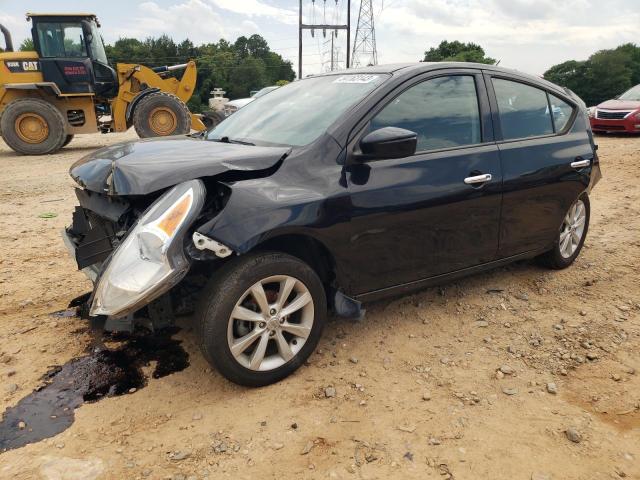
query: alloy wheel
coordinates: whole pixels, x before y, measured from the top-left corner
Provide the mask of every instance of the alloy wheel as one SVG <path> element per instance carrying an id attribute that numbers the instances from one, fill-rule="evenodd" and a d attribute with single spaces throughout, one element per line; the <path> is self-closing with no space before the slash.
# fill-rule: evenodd
<path id="1" fill-rule="evenodd" d="M 569 209 L 564 219 L 561 229 L 559 241 L 559 249 L 563 258 L 570 258 L 576 252 L 584 234 L 586 219 L 586 208 L 584 202 L 579 198 Z"/>
<path id="2" fill-rule="evenodd" d="M 227 335 L 228 345 L 235 360 L 246 368 L 257 371 L 267 371 L 275 369 L 290 361 L 302 348 L 311 333 L 314 321 L 314 306 L 311 294 L 303 282 L 293 277 L 285 275 L 269 277 L 259 281 L 246 290 L 234 307 L 228 322 Z"/>

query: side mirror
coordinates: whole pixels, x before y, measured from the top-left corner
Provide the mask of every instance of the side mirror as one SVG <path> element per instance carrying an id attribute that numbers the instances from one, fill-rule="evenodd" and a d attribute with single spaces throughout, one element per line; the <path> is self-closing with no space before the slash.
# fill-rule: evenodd
<path id="1" fill-rule="evenodd" d="M 360 149 L 362 153 L 359 157 L 361 161 L 366 161 L 401 158 L 412 156 L 416 152 L 417 144 L 417 133 L 405 129 L 394 127 L 385 127 L 371 132 L 361 139 L 360 144 Z"/>

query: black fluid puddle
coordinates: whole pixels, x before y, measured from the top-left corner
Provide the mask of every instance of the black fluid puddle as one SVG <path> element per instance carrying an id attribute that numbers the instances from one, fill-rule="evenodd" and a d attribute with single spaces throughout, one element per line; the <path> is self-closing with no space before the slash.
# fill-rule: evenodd
<path id="1" fill-rule="evenodd" d="M 148 381 L 141 368 L 153 361 L 157 362 L 152 374 L 152 378 L 159 378 L 185 369 L 189 364 L 187 352 L 181 346 L 180 341 L 170 338 L 178 329 L 173 329 L 151 335 L 135 335 L 128 337 L 125 344 L 113 350 L 103 348 L 83 357 L 73 359 L 62 366 L 53 368 L 43 378 L 43 385 L 21 400 L 17 405 L 6 410 L 0 423 L 0 453 L 54 436 L 67 429 L 74 422 L 74 410 L 86 402 L 95 402 L 105 397 L 122 395 L 144 387 Z"/>

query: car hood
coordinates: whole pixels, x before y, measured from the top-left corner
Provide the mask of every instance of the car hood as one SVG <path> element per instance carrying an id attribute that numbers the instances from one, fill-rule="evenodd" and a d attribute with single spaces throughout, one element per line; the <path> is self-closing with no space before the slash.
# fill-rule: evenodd
<path id="1" fill-rule="evenodd" d="M 272 167 L 290 152 L 290 147 L 268 147 L 223 143 L 182 136 L 153 139 L 123 143 L 100 149 L 82 158 L 70 168 L 70 174 L 75 181 L 87 190 L 114 195 L 143 195 L 166 188 L 191 179 L 214 176 L 229 171 L 259 171 Z"/>
<path id="2" fill-rule="evenodd" d="M 626 110 L 628 111 L 633 110 L 640 109 L 640 101 L 631 101 L 612 99 L 614 100 L 609 100 L 599 104 L 597 108 L 616 110 Z"/>

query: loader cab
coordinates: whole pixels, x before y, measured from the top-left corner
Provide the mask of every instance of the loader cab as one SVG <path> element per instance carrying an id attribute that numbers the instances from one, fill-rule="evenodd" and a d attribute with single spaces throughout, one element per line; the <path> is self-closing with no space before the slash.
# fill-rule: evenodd
<path id="1" fill-rule="evenodd" d="M 27 18 L 32 21 L 32 35 L 35 48 L 39 56 L 40 66 L 44 81 L 55 83 L 63 94 L 95 94 L 99 97 L 111 97 L 117 94 L 117 75 L 114 69 L 109 66 L 103 42 L 99 32 L 99 24 L 95 15 L 91 14 L 27 14 Z"/>

